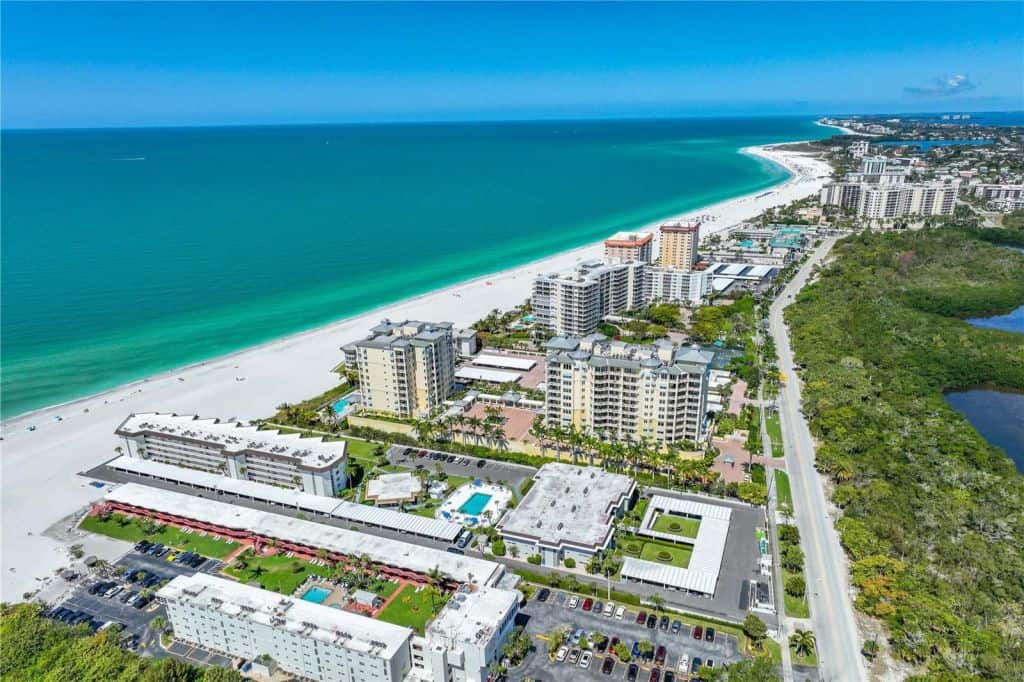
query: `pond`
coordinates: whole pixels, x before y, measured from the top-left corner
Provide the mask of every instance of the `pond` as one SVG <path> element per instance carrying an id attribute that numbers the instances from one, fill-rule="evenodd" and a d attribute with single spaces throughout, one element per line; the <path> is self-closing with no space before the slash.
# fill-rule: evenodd
<path id="1" fill-rule="evenodd" d="M 981 435 L 990 443 L 1003 449 L 1014 462 L 1018 470 L 1024 473 L 1024 394 L 986 389 L 973 389 L 971 390 L 947 393 L 945 399 L 950 406 L 962 413 Z"/>
<path id="2" fill-rule="evenodd" d="M 948 393 L 945 397 L 948 404 L 962 413 L 975 428 L 988 442 L 1001 448 L 1010 456 L 1019 471 L 1024 472 L 1024 394 L 990 389 L 974 389 Z M 992 328 L 1024 334 L 1024 305 L 1007 314 L 993 317 L 968 319 L 969 324 L 979 327 Z"/>
<path id="3" fill-rule="evenodd" d="M 947 140 L 891 140 L 876 142 L 872 142 L 872 145 L 887 147 L 916 146 L 920 152 L 926 152 L 934 148 L 954 146 L 981 146 L 993 144 L 995 140 L 989 139 L 951 139 Z"/>

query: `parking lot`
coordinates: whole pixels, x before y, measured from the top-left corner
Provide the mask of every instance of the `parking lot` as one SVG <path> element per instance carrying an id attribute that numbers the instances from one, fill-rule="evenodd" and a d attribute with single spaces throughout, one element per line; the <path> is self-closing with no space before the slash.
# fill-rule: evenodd
<path id="1" fill-rule="evenodd" d="M 175 641 L 168 647 L 168 651 L 178 657 L 196 665 L 209 666 L 216 666 L 230 668 L 232 667 L 232 660 L 228 657 L 201 649 L 182 642 Z"/>
<path id="2" fill-rule="evenodd" d="M 169 561 L 164 557 L 155 557 L 131 550 L 106 571 L 104 575 L 83 580 L 68 598 L 54 607 L 51 613 L 62 607 L 89 616 L 92 628 L 97 629 L 110 621 L 122 625 L 126 640 L 134 637 L 131 644 L 138 652 L 156 656 L 167 655 L 160 646 L 158 634 L 147 626 L 157 615 L 166 618 L 165 609 L 154 599 L 144 603 L 129 599 L 147 590 L 155 591 L 163 581 L 172 579 L 177 576 L 194 574 L 197 570 L 186 565 Z M 223 566 L 219 561 L 208 559 L 197 569 L 204 572 L 215 573 Z M 90 594 L 90 588 L 102 582 L 108 589 L 94 594 Z M 200 662 L 198 653 L 188 657 L 194 662 Z M 106 596 L 108 590 L 117 592 Z M 224 664 L 218 660 L 217 665 Z"/>
<path id="3" fill-rule="evenodd" d="M 537 470 L 529 466 L 477 458 L 465 455 L 426 450 L 426 456 L 418 457 L 413 454 L 408 457 L 404 454 L 407 449 L 416 454 L 422 449 L 396 445 L 389 448 L 387 455 L 390 464 L 415 468 L 418 464 L 431 471 L 439 464 L 448 475 L 453 476 L 488 479 L 495 483 L 502 482 L 518 491 L 524 480 L 534 477 Z M 430 454 L 435 454 L 439 458 L 431 459 Z"/>
<path id="4" fill-rule="evenodd" d="M 626 609 L 621 620 L 598 613 L 583 611 L 582 602 L 574 610 L 567 607 L 568 594 L 552 591 L 547 601 L 541 604 L 535 595 L 520 612 L 528 633 L 535 638 L 536 648 L 521 666 L 511 673 L 514 678 L 531 677 L 542 680 L 611 679 L 627 679 L 629 666 L 609 653 L 594 652 L 592 663 L 585 669 L 568 661 L 551 662 L 547 653 L 547 640 L 543 639 L 556 628 L 567 626 L 572 630 L 581 629 L 587 633 L 600 632 L 610 639 L 617 638 L 631 648 L 634 642 L 650 641 L 656 650 L 664 645 L 666 652 L 664 664 L 658 665 L 653 661 L 632 660 L 638 667 L 636 680 L 648 682 L 653 668 L 658 668 L 660 679 L 665 682 L 667 672 L 673 673 L 668 679 L 688 679 L 687 675 L 679 670 L 680 659 L 685 656 L 687 669 L 697 656 L 704 662 L 711 660 L 717 666 L 742 660 L 735 636 L 716 633 L 713 641 L 696 640 L 691 626 L 681 625 L 678 632 L 661 629 L 660 625 L 652 628 L 636 623 L 637 609 Z M 608 657 L 615 664 L 604 674 L 602 667 Z M 676 619 L 670 614 L 669 621 Z"/>

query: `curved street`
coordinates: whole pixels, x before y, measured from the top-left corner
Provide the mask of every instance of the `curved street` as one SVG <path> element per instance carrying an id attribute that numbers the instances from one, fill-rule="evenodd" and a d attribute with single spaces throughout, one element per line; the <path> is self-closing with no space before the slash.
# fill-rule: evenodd
<path id="1" fill-rule="evenodd" d="M 843 682 L 867 679 L 860 652 L 861 646 L 851 601 L 851 590 L 845 557 L 831 518 L 821 479 L 814 467 L 815 455 L 810 430 L 801 410 L 800 380 L 796 373 L 793 355 L 782 311 L 806 283 L 813 269 L 831 249 L 837 239 L 828 237 L 821 244 L 779 295 L 770 309 L 770 332 L 774 339 L 778 355 L 778 368 L 787 377 L 778 399 L 787 468 L 795 502 L 795 516 L 805 554 L 805 570 L 813 630 L 816 635 L 821 678 L 826 681 Z"/>

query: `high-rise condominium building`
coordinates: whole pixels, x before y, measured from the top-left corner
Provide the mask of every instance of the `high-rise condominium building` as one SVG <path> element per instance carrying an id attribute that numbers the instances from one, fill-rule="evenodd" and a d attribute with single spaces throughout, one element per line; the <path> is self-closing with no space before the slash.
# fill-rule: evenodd
<path id="1" fill-rule="evenodd" d="M 386 320 L 372 329 L 369 337 L 345 347 L 346 354 L 351 353 L 353 348 L 359 373 L 362 406 L 370 410 L 406 417 L 422 417 L 439 407 L 454 390 L 455 354 L 452 324 L 447 322 L 435 323 L 415 321 L 407 321 L 395 323 Z"/>
<path id="2" fill-rule="evenodd" d="M 634 262 L 651 263 L 653 255 L 653 234 L 649 233 L 644 234 L 625 232 L 618 232 L 604 242 L 604 259 L 606 263 L 615 264 Z"/>
<path id="3" fill-rule="evenodd" d="M 128 456 L 222 475 L 232 478 L 300 490 L 312 494 L 333 497 L 345 488 L 347 463 L 346 444 L 342 441 L 325 441 L 321 438 L 303 438 L 296 434 L 284 434 L 274 430 L 260 430 L 256 427 L 190 415 L 144 413 L 130 415 L 114 432 L 123 439 Z"/>
<path id="4" fill-rule="evenodd" d="M 560 335 L 586 335 L 596 330 L 604 317 L 644 305 L 647 300 L 644 263 L 605 264 L 600 261 L 589 261 L 578 265 L 572 272 L 540 275 L 533 282 L 531 305 L 538 326 Z"/>
<path id="5" fill-rule="evenodd" d="M 958 184 L 926 183 L 879 185 L 857 182 L 839 182 L 826 184 L 820 192 L 820 200 L 823 205 L 837 205 L 855 211 L 858 216 L 873 219 L 895 218 L 916 215 L 923 216 L 952 215 L 955 208 Z"/>
<path id="6" fill-rule="evenodd" d="M 868 140 L 856 140 L 849 145 L 849 152 L 853 157 L 858 158 L 865 156 L 869 152 L 870 144 Z"/>
<path id="7" fill-rule="evenodd" d="M 684 270 L 692 270 L 697 257 L 697 251 L 701 223 L 697 221 L 671 221 L 662 224 L 659 229 L 660 235 L 660 259 L 659 263 L 660 267 L 676 268 Z"/>
<path id="8" fill-rule="evenodd" d="M 573 426 L 583 431 L 611 439 L 639 441 L 643 439 L 663 443 L 700 439 L 706 411 L 706 397 L 711 355 L 696 348 L 678 347 L 666 339 L 650 345 L 639 345 L 609 340 L 598 333 L 581 338 L 557 338 L 548 343 L 553 352 L 547 358 L 545 415 L 549 424 L 564 428 Z"/>

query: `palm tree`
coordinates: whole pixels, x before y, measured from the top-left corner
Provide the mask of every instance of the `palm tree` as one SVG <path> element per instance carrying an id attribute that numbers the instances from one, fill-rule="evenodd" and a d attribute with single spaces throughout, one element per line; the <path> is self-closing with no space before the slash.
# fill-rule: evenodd
<path id="1" fill-rule="evenodd" d="M 655 593 L 650 596 L 649 600 L 655 610 L 659 611 L 663 610 L 665 602 L 664 598 L 659 594 Z"/>
<path id="2" fill-rule="evenodd" d="M 323 419 L 330 429 L 333 429 L 336 419 L 337 414 L 334 408 L 333 404 L 329 403 L 323 407 Z"/>
<path id="3" fill-rule="evenodd" d="M 439 567 L 436 565 L 429 570 L 426 575 L 429 587 L 432 605 L 432 610 L 436 608 L 434 604 L 434 600 L 435 594 L 439 592 L 439 587 L 442 583 L 444 579 L 444 574 L 440 571 Z"/>
<path id="4" fill-rule="evenodd" d="M 796 629 L 794 634 L 790 637 L 789 641 L 790 647 L 794 649 L 795 653 L 799 656 L 807 656 L 815 650 L 816 640 L 814 633 L 810 630 L 806 630 Z"/>
<path id="5" fill-rule="evenodd" d="M 479 444 L 481 439 L 480 431 L 484 425 L 484 421 L 478 417 L 472 416 L 467 419 L 468 424 L 472 430 L 474 438 L 477 444 Z"/>

